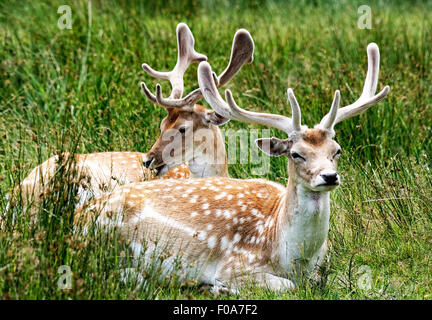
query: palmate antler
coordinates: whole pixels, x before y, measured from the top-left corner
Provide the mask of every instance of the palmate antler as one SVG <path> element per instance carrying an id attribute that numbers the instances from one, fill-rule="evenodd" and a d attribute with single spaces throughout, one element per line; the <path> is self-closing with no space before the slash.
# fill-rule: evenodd
<path id="1" fill-rule="evenodd" d="M 368 62 L 368 69 L 362 93 L 358 100 L 353 103 L 338 110 L 336 106 L 337 113 L 334 109 L 333 106 L 328 114 L 321 119 L 320 125 L 327 129 L 332 130 L 336 124 L 344 120 L 357 115 L 361 113 L 377 103 L 386 97 L 390 89 L 388 85 L 377 94 L 376 93 L 378 82 L 380 55 L 378 46 L 374 43 L 370 43 L 367 48 Z"/>
<path id="2" fill-rule="evenodd" d="M 192 109 L 196 103 L 203 98 L 200 87 L 196 89 L 183 98 L 183 77 L 185 72 L 191 63 L 206 61 L 207 57 L 205 55 L 198 53 L 194 50 L 194 39 L 192 33 L 186 24 L 180 23 L 177 27 L 178 57 L 177 63 L 173 70 L 169 72 L 163 72 L 155 71 L 146 64 L 142 66 L 147 73 L 156 78 L 168 80 L 171 82 L 172 90 L 168 98 L 163 98 L 160 84 L 156 84 L 156 93 L 155 95 L 150 92 L 144 82 L 141 82 L 142 90 L 150 101 L 166 108 L 184 108 Z M 246 63 L 251 63 L 253 60 L 254 44 L 252 38 L 247 30 L 241 29 L 236 32 L 234 37 L 229 64 L 218 78 L 214 73 L 211 75 L 216 86 L 220 87 L 227 83 L 241 68 Z"/>
<path id="3" fill-rule="evenodd" d="M 289 134 L 294 131 L 301 131 L 301 115 L 300 108 L 291 88 L 287 90 L 288 99 L 291 105 L 292 113 L 292 118 L 280 115 L 252 112 L 241 109 L 235 102 L 229 89 L 225 91 L 226 101 L 224 101 L 218 92 L 217 87 L 213 79 L 210 65 L 206 62 L 201 62 L 198 69 L 198 79 L 200 87 L 204 95 L 205 99 L 217 113 L 229 119 L 265 125 L 282 130 Z M 378 46 L 374 43 L 370 43 L 367 48 L 368 56 L 368 70 L 362 94 L 358 100 L 352 104 L 339 109 L 340 95 L 339 89 L 335 92 L 334 99 L 330 111 L 321 121 L 319 126 L 332 131 L 335 124 L 340 122 L 345 119 L 352 117 L 364 111 L 381 100 L 386 97 L 391 87 L 385 85 L 384 89 L 375 95 L 378 82 L 379 64 L 379 51 Z"/>

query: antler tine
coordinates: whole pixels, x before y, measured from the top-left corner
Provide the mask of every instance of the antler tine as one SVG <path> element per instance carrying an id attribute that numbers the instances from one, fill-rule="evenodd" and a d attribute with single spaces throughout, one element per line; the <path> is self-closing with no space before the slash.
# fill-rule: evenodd
<path id="1" fill-rule="evenodd" d="M 296 132 L 301 130 L 301 113 L 299 105 L 295 97 L 293 90 L 290 87 L 287 91 L 288 99 L 290 103 L 292 110 L 292 118 L 293 128 Z"/>
<path id="2" fill-rule="evenodd" d="M 391 87 L 387 86 L 377 94 L 375 94 L 378 83 L 379 67 L 380 55 L 378 46 L 374 43 L 370 43 L 367 48 L 368 62 L 368 69 L 362 93 L 358 100 L 354 102 L 354 103 L 339 109 L 333 122 L 329 121 L 330 113 L 323 118 L 320 124 L 331 129 L 338 123 L 346 119 L 359 114 L 386 97 Z"/>
<path id="3" fill-rule="evenodd" d="M 241 68 L 244 64 L 253 62 L 254 45 L 253 40 L 249 32 L 244 29 L 239 29 L 234 36 L 229 64 L 219 77 L 214 73 L 213 74 L 214 81 L 217 88 L 221 87 L 234 77 L 234 76 Z M 179 99 L 163 98 L 162 96 L 154 95 L 142 84 L 142 88 L 147 97 L 153 102 L 168 107 L 175 107 L 179 108 L 192 107 L 200 100 L 204 97 L 199 87 L 183 98 Z"/>
<path id="4" fill-rule="evenodd" d="M 143 92 L 150 101 L 155 104 L 158 104 L 156 97 L 156 96 L 151 93 L 144 82 L 140 82 L 140 85 Z"/>
<path id="5" fill-rule="evenodd" d="M 177 25 L 177 37 L 178 57 L 176 65 L 172 71 L 166 72 L 160 72 L 153 69 L 148 65 L 144 63 L 142 66 L 144 71 L 155 78 L 169 80 L 172 87 L 171 93 L 168 99 L 164 99 L 161 94 L 162 93 L 154 95 L 149 91 L 144 83 L 141 83 L 142 90 L 149 99 L 154 103 L 167 107 L 172 107 L 171 103 L 177 101 L 182 97 L 184 86 L 183 78 L 185 72 L 191 63 L 196 62 L 206 61 L 207 57 L 204 55 L 195 51 L 194 46 L 195 41 L 193 35 L 188 26 L 184 22 Z M 157 91 L 161 92 L 160 87 Z"/>
<path id="6" fill-rule="evenodd" d="M 279 115 L 252 112 L 241 109 L 235 102 L 229 89 L 225 90 L 227 103 L 223 100 L 218 91 L 212 74 L 211 67 L 207 62 L 201 62 L 198 68 L 198 81 L 202 92 L 205 99 L 210 105 L 215 112 L 226 118 L 241 121 L 271 126 L 289 133 L 294 130 L 291 118 Z"/>
<path id="7" fill-rule="evenodd" d="M 336 90 L 334 95 L 334 99 L 333 100 L 332 105 L 328 114 L 326 117 L 325 121 L 320 122 L 324 128 L 324 129 L 332 131 L 337 116 L 340 100 L 340 91 Z"/>

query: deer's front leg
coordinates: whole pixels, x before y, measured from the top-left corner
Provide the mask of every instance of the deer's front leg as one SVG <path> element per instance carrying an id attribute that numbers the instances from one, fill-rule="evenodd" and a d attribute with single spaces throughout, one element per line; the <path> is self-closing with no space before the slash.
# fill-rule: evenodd
<path id="1" fill-rule="evenodd" d="M 272 290 L 270 291 L 282 292 L 295 289 L 295 284 L 289 279 L 277 276 L 270 273 L 264 272 L 260 272 L 258 273 L 238 276 L 233 279 L 229 282 L 222 281 L 225 283 L 230 283 L 225 287 L 229 288 L 229 292 L 238 292 L 238 290 L 249 287 L 252 285 L 256 285 L 262 288 Z"/>
<path id="2" fill-rule="evenodd" d="M 315 257 L 311 260 L 313 264 L 310 268 L 313 270 L 309 278 L 312 283 L 321 286 L 325 285 L 327 278 L 327 274 L 329 266 L 329 261 L 330 257 L 327 254 L 327 241 L 325 241 L 323 245 Z"/>
<path id="3" fill-rule="evenodd" d="M 249 277 L 252 282 L 263 288 L 265 288 L 274 291 L 280 292 L 294 289 L 295 285 L 291 280 L 268 273 L 257 273 L 259 274 L 254 274 L 250 276 Z"/>

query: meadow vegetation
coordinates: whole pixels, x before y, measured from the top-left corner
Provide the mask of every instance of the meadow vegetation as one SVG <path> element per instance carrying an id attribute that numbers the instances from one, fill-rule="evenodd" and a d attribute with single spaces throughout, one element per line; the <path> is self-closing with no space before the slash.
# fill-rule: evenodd
<path id="1" fill-rule="evenodd" d="M 0 2 L 0 209 L 4 214 L 0 229 L 0 298 L 7 299 L 363 299 L 432 299 L 432 119 L 432 3 L 424 1 L 291 1 L 243 1 L 233 4 L 229 1 L 91 1 L 91 20 L 87 1 L 70 1 L 73 21 L 71 30 L 59 30 L 57 9 L 64 1 L 15 1 Z M 146 285 L 123 284 L 119 270 L 131 264 L 127 243 L 116 233 L 92 232 L 85 237 L 73 232 L 72 222 L 75 206 L 76 186 L 63 183 L 61 168 L 53 182 L 53 192 L 45 197 L 33 222 L 18 203 L 8 209 L 6 196 L 38 164 L 63 151 L 82 153 L 109 151 L 148 151 L 159 134 L 159 124 L 167 111 L 152 104 L 141 94 L 139 82 L 144 80 L 151 89 L 157 84 L 140 68 L 143 61 L 158 70 L 171 70 L 177 59 L 175 29 L 179 22 L 187 22 L 195 37 L 197 51 L 206 54 L 214 70 L 220 73 L 228 62 L 232 38 L 238 28 L 248 29 L 255 42 L 254 62 L 244 67 L 228 85 L 239 105 L 249 110 L 290 115 L 285 92 L 288 86 L 293 88 L 302 109 L 302 121 L 312 127 L 329 110 L 334 90 L 341 89 L 342 106 L 353 102 L 360 95 L 367 66 L 366 45 L 374 41 L 380 46 L 381 58 L 379 89 L 390 84 L 391 90 L 387 98 L 362 115 L 340 123 L 336 128 L 336 139 L 343 149 L 340 161 L 341 187 L 332 193 L 329 262 L 325 285 L 313 286 L 305 282 L 295 291 L 278 294 L 252 287 L 237 295 L 215 296 L 191 283 L 183 283 L 172 276 L 158 282 L 158 265 L 146 271 Z M 271 171 L 263 177 L 285 184 L 287 180 L 286 158 L 271 158 Z M 72 290 L 58 289 L 58 267 L 69 265 L 74 276 Z M 372 8 L 372 29 L 359 29 L 357 8 L 365 3 Z M 252 165 L 232 164 L 228 169 L 235 178 L 251 178 Z M 185 77 L 186 92 L 197 87 L 196 65 L 192 65 Z M 224 129 L 255 128 L 260 126 L 230 121 Z M 284 138 L 283 132 L 272 130 L 272 135 Z M 161 82 L 164 92 L 169 92 L 169 83 Z M 370 285 L 361 285 L 365 279 L 371 279 Z"/>

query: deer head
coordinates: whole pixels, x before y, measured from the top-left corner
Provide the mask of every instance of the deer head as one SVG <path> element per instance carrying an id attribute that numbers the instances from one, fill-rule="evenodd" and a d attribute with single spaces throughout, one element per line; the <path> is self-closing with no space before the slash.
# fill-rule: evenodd
<path id="1" fill-rule="evenodd" d="M 201 62 L 198 69 L 198 78 L 201 89 L 206 100 L 216 112 L 226 118 L 253 123 L 261 124 L 277 128 L 287 133 L 288 138 L 280 139 L 275 137 L 256 140 L 256 144 L 262 151 L 271 156 L 279 156 L 284 155 L 288 157 L 289 177 L 295 185 L 299 184 L 311 191 L 329 191 L 340 185 L 340 179 L 337 170 L 337 161 L 341 153 L 341 148 L 334 139 L 335 134 L 334 127 L 337 123 L 361 113 L 387 96 L 390 89 L 388 85 L 376 95 L 379 69 L 379 48 L 374 42 L 367 46 L 368 62 L 368 69 L 362 95 L 357 101 L 351 104 L 339 109 L 340 94 L 337 89 L 329 112 L 312 130 L 301 124 L 301 111 L 298 103 L 291 88 L 287 90 L 288 99 L 292 109 L 292 118 L 279 115 L 252 112 L 241 109 L 234 100 L 230 90 L 226 90 L 226 102 L 222 99 L 213 80 L 210 65 L 206 62 Z"/>
<path id="2" fill-rule="evenodd" d="M 158 175 L 162 175 L 172 168 L 182 163 L 196 161 L 210 162 L 210 164 L 221 164 L 225 167 L 220 171 L 215 171 L 211 174 L 200 172 L 199 176 L 218 175 L 227 175 L 225 145 L 218 127 L 230 121 L 213 110 L 209 110 L 195 103 L 203 98 L 200 87 L 196 89 L 183 98 L 183 76 L 190 64 L 194 62 L 206 61 L 207 57 L 195 51 L 194 46 L 194 37 L 186 24 L 180 23 L 177 27 L 178 59 L 177 64 L 171 72 L 163 72 L 155 71 L 146 64 L 142 66 L 145 72 L 156 78 L 169 80 L 173 89 L 167 99 L 163 97 L 160 85 L 156 85 L 156 95 L 150 92 L 144 82 L 141 83 L 142 90 L 148 99 L 154 103 L 165 108 L 169 114 L 161 121 L 161 135 L 147 154 L 144 164 L 147 168 L 155 169 Z M 234 36 L 230 61 L 227 67 L 219 77 L 212 73 L 213 81 L 217 87 L 224 85 L 238 72 L 245 63 L 251 63 L 253 59 L 254 44 L 251 36 L 245 29 L 239 29 Z M 194 174 L 193 167 L 190 172 Z"/>

